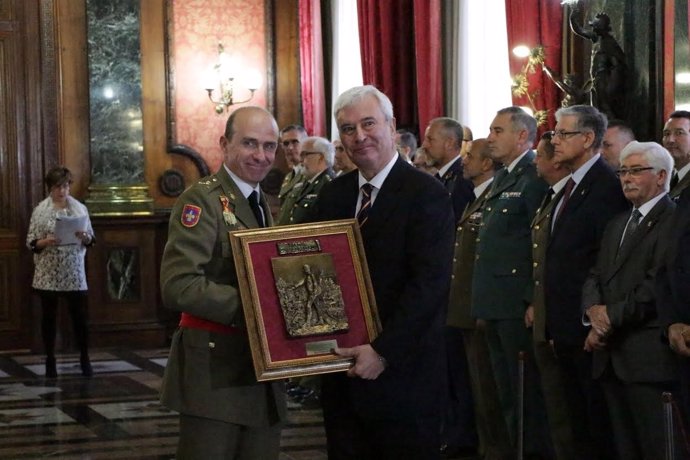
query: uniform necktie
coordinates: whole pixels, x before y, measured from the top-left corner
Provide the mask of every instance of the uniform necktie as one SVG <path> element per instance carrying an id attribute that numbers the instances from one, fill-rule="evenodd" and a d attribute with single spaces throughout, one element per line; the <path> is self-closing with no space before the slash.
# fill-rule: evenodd
<path id="1" fill-rule="evenodd" d="M 360 207 L 356 217 L 360 227 L 364 225 L 368 218 L 369 212 L 371 208 L 371 195 L 373 190 L 373 186 L 369 183 L 365 183 L 361 188 L 362 197 Z"/>
<path id="2" fill-rule="evenodd" d="M 259 226 L 260 227 L 265 227 L 265 224 L 262 212 L 259 204 L 258 195 L 257 191 L 252 191 L 248 198 L 249 204 Z"/>
<path id="3" fill-rule="evenodd" d="M 556 216 L 556 220 L 558 220 L 565 208 L 575 186 L 575 182 L 572 177 L 567 181 L 564 190 L 564 194 L 562 200 L 561 205 Z"/>
<path id="4" fill-rule="evenodd" d="M 540 207 L 542 210 L 550 203 L 553 198 L 554 194 L 554 192 L 553 188 L 549 188 L 544 198 L 541 206 Z"/>
<path id="5" fill-rule="evenodd" d="M 626 240 L 631 237 L 631 236 L 639 226 L 640 219 L 642 216 L 638 209 L 634 209 L 629 220 L 624 233 L 623 237 L 621 241 L 621 247 Z"/>

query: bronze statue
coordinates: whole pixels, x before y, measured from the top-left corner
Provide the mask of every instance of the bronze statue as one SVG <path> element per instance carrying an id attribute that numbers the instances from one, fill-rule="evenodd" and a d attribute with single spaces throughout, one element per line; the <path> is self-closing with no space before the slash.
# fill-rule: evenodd
<path id="1" fill-rule="evenodd" d="M 604 13 L 599 13 L 588 24 L 590 29 L 586 30 L 576 22 L 575 17 L 576 9 L 571 12 L 569 19 L 571 30 L 577 35 L 592 41 L 590 76 L 592 89 L 590 93 L 591 104 L 611 118 L 623 118 L 623 104 L 625 92 L 625 82 L 626 68 L 624 52 L 610 33 L 611 29 L 609 16 Z"/>
<path id="2" fill-rule="evenodd" d="M 542 67 L 545 73 L 555 84 L 565 94 L 561 102 L 561 107 L 566 107 L 590 103 L 590 95 L 592 88 L 592 80 L 588 80 L 586 84 L 582 85 L 580 76 L 576 74 L 567 74 L 562 77 L 557 74 L 550 68 L 545 63 Z"/>

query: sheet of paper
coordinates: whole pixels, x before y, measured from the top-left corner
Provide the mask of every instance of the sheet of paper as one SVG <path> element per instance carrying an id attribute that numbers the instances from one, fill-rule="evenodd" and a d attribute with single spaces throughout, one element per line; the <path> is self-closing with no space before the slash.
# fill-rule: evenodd
<path id="1" fill-rule="evenodd" d="M 56 218 L 55 230 L 54 237 L 60 241 L 59 245 L 81 244 L 81 240 L 76 235 L 76 233 L 86 231 L 87 227 L 86 220 L 87 216 L 84 215 L 78 216 L 60 217 Z"/>

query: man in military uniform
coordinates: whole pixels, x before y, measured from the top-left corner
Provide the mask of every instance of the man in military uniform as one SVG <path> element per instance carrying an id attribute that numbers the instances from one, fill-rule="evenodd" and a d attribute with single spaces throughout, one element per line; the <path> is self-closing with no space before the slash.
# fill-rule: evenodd
<path id="1" fill-rule="evenodd" d="M 670 116 L 663 129 L 663 145 L 673 157 L 675 171 L 671 180 L 671 187 L 670 196 L 676 202 L 683 191 L 690 186 L 690 144 L 690 112 L 686 111 L 674 111 Z"/>
<path id="2" fill-rule="evenodd" d="M 538 145 L 534 161 L 538 175 L 550 186 L 532 223 L 533 290 L 531 303 L 525 312 L 525 326 L 532 329 L 535 359 L 540 375 L 548 417 L 548 422 L 556 454 L 558 459 L 571 458 L 571 454 L 574 450 L 574 441 L 565 396 L 563 392 L 563 376 L 557 363 L 553 347 L 546 332 L 546 311 L 543 288 L 546 252 L 551 231 L 551 219 L 555 206 L 562 196 L 570 171 L 555 161 L 554 155 L 555 150 L 551 142 L 554 133 L 550 131 L 543 134 Z"/>
<path id="3" fill-rule="evenodd" d="M 486 363 L 490 362 L 483 323 L 477 324 L 471 313 L 471 292 L 477 234 L 481 224 L 481 208 L 492 183 L 495 171 L 502 166 L 491 158 L 486 139 L 478 139 L 472 143 L 463 161 L 463 177 L 474 184 L 473 194 L 476 198 L 467 205 L 457 225 L 453 263 L 453 271 L 448 309 L 447 326 L 461 329 L 468 366 L 474 405 L 474 416 L 479 442 L 479 453 L 486 459 L 506 458 L 511 453 L 511 447 L 500 406 L 493 373 Z M 446 353 L 455 357 L 457 353 L 462 353 L 462 349 L 453 351 L 449 349 Z"/>
<path id="4" fill-rule="evenodd" d="M 278 225 L 296 224 L 310 221 L 312 217 L 313 207 L 319 192 L 326 183 L 330 182 L 334 175 L 332 168 L 334 160 L 334 146 L 327 139 L 319 137 L 308 137 L 303 141 L 301 154 L 303 169 L 303 181 L 295 185 L 286 198 L 282 206 L 278 219 Z"/>
<path id="5" fill-rule="evenodd" d="M 531 342 L 524 324 L 524 317 L 528 296 L 531 291 L 531 273 L 532 269 L 530 225 L 547 188 L 546 183 L 538 177 L 533 163 L 534 153 L 531 148 L 536 136 L 536 120 L 517 106 L 499 110 L 491 125 L 488 141 L 492 157 L 506 167 L 497 174 L 482 210 L 482 225 L 478 233 L 472 288 L 472 316 L 486 321 L 486 335 L 492 365 L 506 424 L 514 447 L 518 442 L 518 375 L 518 353 L 531 351 Z M 548 430 L 545 423 L 544 410 L 535 367 L 528 358 L 525 377 L 534 380 L 525 386 L 525 454 L 548 456 Z"/>
<path id="6" fill-rule="evenodd" d="M 281 130 L 281 143 L 286 160 L 288 164 L 292 169 L 284 178 L 278 197 L 282 206 L 287 196 L 297 183 L 301 183 L 304 179 L 302 173 L 303 172 L 301 155 L 302 143 L 307 136 L 306 130 L 301 126 L 296 124 L 287 126 Z"/>
<path id="7" fill-rule="evenodd" d="M 180 413 L 180 431 L 177 458 L 278 459 L 280 431 L 286 416 L 286 406 L 281 382 L 256 383 L 228 231 L 271 225 L 272 219 L 265 199 L 258 185 L 271 168 L 277 147 L 278 128 L 272 115 L 260 107 L 242 107 L 229 116 L 220 144 L 224 154 L 224 163 L 218 172 L 194 184 L 180 196 L 171 214 L 168 239 L 161 263 L 161 291 L 165 307 L 181 312 L 180 326 L 173 336 L 170 355 L 163 382 L 161 400 L 164 405 Z"/>

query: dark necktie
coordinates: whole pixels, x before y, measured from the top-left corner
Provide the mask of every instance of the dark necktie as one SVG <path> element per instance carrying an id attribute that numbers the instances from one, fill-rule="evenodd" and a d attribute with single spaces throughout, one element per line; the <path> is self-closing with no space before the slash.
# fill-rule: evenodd
<path id="1" fill-rule="evenodd" d="M 544 198 L 540 207 L 541 211 L 542 210 L 550 203 L 553 198 L 554 194 L 554 190 L 550 187 L 547 191 L 547 192 Z"/>
<path id="2" fill-rule="evenodd" d="M 256 191 L 252 191 L 248 198 L 247 198 L 252 211 L 255 217 L 259 227 L 265 227 L 265 224 L 262 212 L 260 206 L 258 198 L 258 194 Z"/>
<path id="3" fill-rule="evenodd" d="M 678 184 L 679 180 L 678 172 L 675 170 L 674 169 L 670 183 L 670 189 L 672 189 Z"/>
<path id="4" fill-rule="evenodd" d="M 630 238 L 633 233 L 635 232 L 639 225 L 640 219 L 642 216 L 638 209 L 634 209 L 629 220 L 627 225 L 620 245 L 622 246 L 626 240 Z"/>
<path id="5" fill-rule="evenodd" d="M 560 217 L 564 210 L 575 186 L 575 182 L 572 177 L 567 181 L 564 190 L 564 194 L 562 200 L 561 205 L 556 216 L 556 221 Z"/>
<path id="6" fill-rule="evenodd" d="M 371 195 L 373 190 L 373 186 L 369 183 L 365 183 L 361 188 L 362 195 L 360 207 L 356 217 L 360 227 L 364 225 L 368 218 L 369 212 L 371 208 Z"/>

